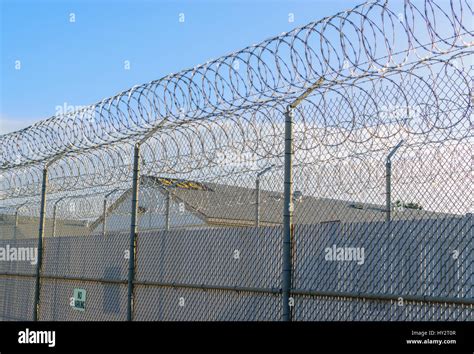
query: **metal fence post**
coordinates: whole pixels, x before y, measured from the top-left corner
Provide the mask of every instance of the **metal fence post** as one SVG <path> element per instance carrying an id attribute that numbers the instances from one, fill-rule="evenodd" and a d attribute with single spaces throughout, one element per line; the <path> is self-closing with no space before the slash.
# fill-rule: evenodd
<path id="1" fill-rule="evenodd" d="M 255 223 L 258 228 L 260 225 L 260 207 L 259 209 L 260 203 L 260 180 L 258 175 L 257 174 L 256 185 L 256 210 Z"/>
<path id="2" fill-rule="evenodd" d="M 43 249 L 43 243 L 45 220 L 46 197 L 47 187 L 48 170 L 46 165 L 43 170 L 42 185 L 41 199 L 40 212 L 39 231 L 38 242 L 38 259 L 36 267 L 36 282 L 35 287 L 34 310 L 34 316 L 33 320 L 38 322 L 39 314 L 40 286 L 40 276 L 42 263 Z"/>
<path id="3" fill-rule="evenodd" d="M 143 138 L 137 142 L 134 146 L 133 178 L 132 183 L 132 196 L 131 219 L 131 226 L 129 248 L 129 258 L 128 281 L 127 317 L 127 321 L 132 321 L 133 319 L 134 286 L 135 270 L 136 266 L 135 262 L 136 258 L 137 240 L 137 219 L 138 209 L 139 191 L 140 169 L 140 151 L 141 145 L 162 127 L 166 123 L 166 119 L 165 119 L 143 136 Z"/>
<path id="4" fill-rule="evenodd" d="M 284 220 L 283 226 L 284 230 L 283 249 L 282 280 L 282 300 L 283 304 L 282 321 L 291 321 L 290 308 L 291 272 L 292 268 L 291 259 L 291 250 L 293 215 L 293 205 L 292 190 L 293 186 L 292 173 L 293 143 L 293 131 L 292 126 L 294 113 L 292 108 L 289 106 L 285 114 L 285 148 L 284 163 L 285 167 L 284 174 L 284 208 L 283 212 Z"/>
<path id="5" fill-rule="evenodd" d="M 102 229 L 102 236 L 105 237 L 106 235 L 106 226 L 107 202 L 107 197 L 104 197 L 103 206 Z"/>
<path id="6" fill-rule="evenodd" d="M 18 225 L 18 209 L 20 208 L 16 208 L 15 213 L 14 222 L 13 239 L 16 240 L 17 231 Z"/>
<path id="7" fill-rule="evenodd" d="M 130 234 L 129 253 L 128 285 L 127 317 L 127 321 L 132 321 L 133 317 L 132 315 L 133 305 L 133 284 L 135 273 L 135 256 L 136 248 L 137 226 L 138 197 L 139 190 L 140 158 L 140 145 L 137 143 L 134 148 L 133 178 L 132 193 L 131 230 Z"/>
<path id="8" fill-rule="evenodd" d="M 56 201 L 53 208 L 53 218 L 52 233 L 52 237 L 55 237 L 56 229 L 56 219 L 57 205 L 58 201 Z"/>
<path id="9" fill-rule="evenodd" d="M 293 127 L 294 109 L 302 102 L 315 90 L 321 87 L 325 77 L 320 77 L 317 81 L 306 89 L 305 92 L 295 99 L 287 108 L 285 112 L 285 136 L 284 173 L 284 196 L 283 219 L 283 230 L 284 234 L 283 238 L 282 283 L 282 321 L 291 321 L 290 297 L 292 282 L 292 245 L 294 229 L 293 220 L 293 211 L 294 207 L 293 198 Z"/>
<path id="10" fill-rule="evenodd" d="M 56 235 L 56 225 L 57 207 L 58 203 L 64 199 L 64 197 L 63 197 L 59 199 L 54 203 L 53 212 L 53 218 L 52 233 L 52 237 L 55 237 Z"/>
<path id="11" fill-rule="evenodd" d="M 167 191 L 166 202 L 165 221 L 165 230 L 168 231 L 170 230 L 170 213 L 171 197 L 171 193 L 168 189 Z"/>
<path id="12" fill-rule="evenodd" d="M 386 221 L 391 221 L 391 167 L 391 159 L 395 153 L 402 144 L 404 140 L 402 140 L 391 150 L 386 159 Z"/>
<path id="13" fill-rule="evenodd" d="M 103 207 L 103 215 L 102 220 L 103 218 L 102 229 L 102 236 L 105 237 L 106 235 L 106 225 L 107 219 L 106 221 L 107 216 L 108 198 L 119 189 L 117 188 L 108 193 L 104 196 Z"/>
<path id="14" fill-rule="evenodd" d="M 13 234 L 13 238 L 15 241 L 17 237 L 18 221 L 19 215 L 19 211 L 22 207 L 26 205 L 28 203 L 24 203 L 17 207 L 16 207 L 15 212 L 14 229 Z"/>
<path id="15" fill-rule="evenodd" d="M 37 259 L 35 279 L 36 279 L 35 289 L 33 321 L 38 321 L 39 317 L 40 303 L 40 296 L 41 286 L 40 282 L 41 278 L 41 272 L 43 260 L 43 243 L 45 222 L 46 206 L 46 202 L 48 183 L 48 170 L 49 166 L 64 156 L 62 155 L 64 154 L 58 155 L 44 165 L 42 179 L 41 201 L 40 210 L 39 230 L 38 241 L 38 254 Z"/>
<path id="16" fill-rule="evenodd" d="M 257 227 L 261 226 L 260 225 L 260 196 L 260 178 L 274 167 L 274 165 L 271 165 L 263 170 L 257 174 L 256 183 L 256 211 L 255 222 Z"/>

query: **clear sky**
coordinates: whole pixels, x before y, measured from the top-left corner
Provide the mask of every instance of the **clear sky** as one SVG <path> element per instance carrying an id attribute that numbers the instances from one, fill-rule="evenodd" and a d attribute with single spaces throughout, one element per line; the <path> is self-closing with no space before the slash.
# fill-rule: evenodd
<path id="1" fill-rule="evenodd" d="M 1 53 L 0 134 L 23 128 L 37 121 L 54 115 L 58 107 L 87 105 L 126 89 L 202 63 L 302 25 L 360 4 L 362 0 L 114 0 L 1 0 Z M 294 14 L 294 22 L 290 22 L 290 14 Z"/>

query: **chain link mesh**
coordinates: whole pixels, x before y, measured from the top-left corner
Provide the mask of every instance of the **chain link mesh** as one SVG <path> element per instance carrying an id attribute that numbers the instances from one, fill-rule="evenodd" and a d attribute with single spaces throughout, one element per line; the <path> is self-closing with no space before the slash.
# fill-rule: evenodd
<path id="1" fill-rule="evenodd" d="M 291 320 L 356 321 L 438 320 L 473 321 L 473 298 L 472 159 L 473 53 L 472 7 L 468 1 L 426 0 L 420 4 L 407 0 L 402 3 L 377 1 L 367 3 L 192 69 L 130 89 L 87 108 L 46 120 L 27 129 L 0 137 L 0 320 L 119 320 L 280 321 L 286 308 L 285 295 L 288 291 Z M 290 235 L 291 284 L 284 283 L 285 236 Z M 291 204 L 285 205 L 285 175 L 292 183 Z M 284 219 L 283 210 L 288 205 L 292 218 Z M 285 234 L 284 220 L 290 221 L 289 234 Z M 284 125 L 290 116 L 292 135 Z"/>

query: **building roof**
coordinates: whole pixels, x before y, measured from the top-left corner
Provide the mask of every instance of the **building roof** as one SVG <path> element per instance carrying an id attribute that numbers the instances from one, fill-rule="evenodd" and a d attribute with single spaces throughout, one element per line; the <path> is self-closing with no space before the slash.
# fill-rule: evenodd
<path id="1" fill-rule="evenodd" d="M 36 216 L 28 216 L 20 215 L 15 219 L 15 215 L 0 214 L 0 239 L 21 239 L 38 238 L 40 218 Z M 57 218 L 54 228 L 56 235 L 63 235 L 74 236 L 87 235 L 89 232 L 87 222 L 79 220 L 70 220 Z M 44 237 L 50 237 L 53 233 L 53 222 L 52 218 L 46 218 L 44 228 Z"/>
<path id="2" fill-rule="evenodd" d="M 174 179 L 164 177 L 145 175 L 140 178 L 141 190 L 146 189 L 148 193 L 155 191 L 165 196 L 170 195 L 171 200 L 184 203 L 187 210 L 202 218 L 209 225 L 236 226 L 249 226 L 255 224 L 256 214 L 256 189 L 223 184 Z M 381 205 L 365 203 L 356 203 L 349 201 L 325 198 L 318 198 L 294 193 L 298 198 L 294 198 L 294 224 L 311 224 L 325 222 L 349 222 L 382 221 L 386 218 L 385 207 Z M 260 222 L 261 226 L 282 224 L 283 202 L 283 193 L 265 190 L 260 190 Z M 393 212 L 392 217 L 398 219 L 428 218 L 433 216 L 433 212 L 429 212 L 421 210 L 406 209 L 402 212 Z M 131 188 L 122 194 L 109 208 L 107 214 L 111 213 L 127 198 L 131 195 Z M 102 217 L 91 224 L 92 228 L 102 222 Z"/>

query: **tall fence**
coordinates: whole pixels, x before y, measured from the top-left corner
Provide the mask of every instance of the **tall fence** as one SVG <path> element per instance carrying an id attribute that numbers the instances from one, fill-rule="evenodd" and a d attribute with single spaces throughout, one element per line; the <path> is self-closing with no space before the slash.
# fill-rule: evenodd
<path id="1" fill-rule="evenodd" d="M 299 320 L 472 320 L 473 289 L 472 284 L 472 268 L 464 267 L 472 256 L 472 240 L 467 237 L 472 231 L 472 216 L 462 218 L 427 219 L 419 222 L 396 221 L 388 233 L 388 222 L 332 223 L 298 226 L 295 232 L 294 274 L 291 293 L 291 319 Z M 240 227 L 193 230 L 152 231 L 141 233 L 137 247 L 135 291 L 132 318 L 136 320 L 241 320 L 279 320 L 281 312 L 281 241 L 283 229 L 278 227 Z M 45 243 L 44 260 L 41 277 L 40 320 L 127 320 L 128 259 L 124 256 L 128 246 L 128 234 L 118 234 L 100 235 L 49 238 Z M 1 271 L 6 282 L 2 291 L 2 320 L 30 320 L 33 314 L 32 307 L 35 285 L 35 264 L 27 263 L 20 267 L 5 263 Z M 328 249 L 348 246 L 347 238 L 353 248 L 365 249 L 362 256 L 351 261 L 327 260 Z M 75 289 L 86 290 L 86 308 L 79 310 L 70 304 Z M 11 247 L 31 247 L 35 240 L 28 239 L 7 242 Z M 445 256 L 453 249 L 462 250 L 458 258 Z M 367 232 L 378 228 L 377 234 Z"/>
<path id="2" fill-rule="evenodd" d="M 472 320 L 473 298 L 472 165 L 473 46 L 472 8 L 468 1 L 409 1 L 399 2 L 370 2 L 188 70 L 131 89 L 83 109 L 45 120 L 21 131 L 0 136 L 0 319 L 10 320 Z"/>

